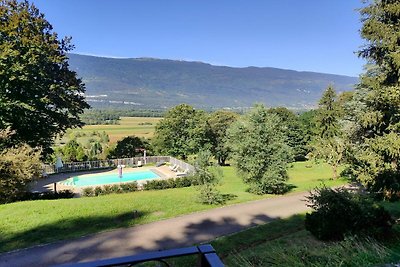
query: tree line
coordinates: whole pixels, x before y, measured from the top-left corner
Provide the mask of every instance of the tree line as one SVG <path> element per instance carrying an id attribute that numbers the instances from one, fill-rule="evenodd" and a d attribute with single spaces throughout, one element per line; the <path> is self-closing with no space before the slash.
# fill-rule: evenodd
<path id="1" fill-rule="evenodd" d="M 125 109 L 86 109 L 83 114 L 80 115 L 80 119 L 82 120 L 84 124 L 89 125 L 100 125 L 115 124 L 119 124 L 120 117 L 162 117 L 165 111 L 163 110 L 139 109 L 135 110 Z"/>

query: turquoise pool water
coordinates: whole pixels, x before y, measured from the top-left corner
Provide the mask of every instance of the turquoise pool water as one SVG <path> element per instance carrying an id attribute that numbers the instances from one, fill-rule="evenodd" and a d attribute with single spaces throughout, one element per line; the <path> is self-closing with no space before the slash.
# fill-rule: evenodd
<path id="1" fill-rule="evenodd" d="M 160 178 L 156 173 L 150 170 L 135 172 L 124 172 L 121 179 L 119 178 L 118 173 L 109 174 L 87 175 L 83 175 L 70 178 L 60 182 L 61 184 L 75 186 L 90 186 L 107 184 L 123 182 L 139 181 L 140 180 Z"/>

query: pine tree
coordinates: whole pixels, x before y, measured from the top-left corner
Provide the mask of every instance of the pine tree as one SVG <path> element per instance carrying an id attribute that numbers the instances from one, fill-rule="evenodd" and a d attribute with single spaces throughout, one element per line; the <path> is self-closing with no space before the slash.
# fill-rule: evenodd
<path id="1" fill-rule="evenodd" d="M 354 97 L 357 101 L 357 108 L 353 115 L 353 120 L 356 125 L 354 134 L 357 146 L 354 157 L 354 167 L 359 178 L 363 182 L 372 190 L 390 194 L 400 192 L 400 170 L 399 166 L 400 154 L 400 34 L 400 2 L 396 0 L 377 0 L 360 10 L 363 24 L 360 35 L 368 42 L 358 55 L 368 61 L 367 70 L 361 77 L 361 81 L 356 90 Z"/>
<path id="2" fill-rule="evenodd" d="M 317 113 L 316 119 L 316 123 L 317 135 L 321 138 L 330 138 L 338 135 L 339 130 L 338 123 L 338 119 L 339 113 L 337 107 L 336 100 L 337 96 L 333 86 L 329 85 L 323 94 L 319 102 L 319 107 Z"/>

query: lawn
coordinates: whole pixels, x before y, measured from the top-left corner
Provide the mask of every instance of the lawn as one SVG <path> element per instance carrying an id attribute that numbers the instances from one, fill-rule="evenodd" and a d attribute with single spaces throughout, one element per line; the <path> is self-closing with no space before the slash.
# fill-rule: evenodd
<path id="1" fill-rule="evenodd" d="M 141 137 L 151 138 L 154 134 L 156 123 L 162 118 L 148 117 L 121 117 L 118 125 L 89 125 L 85 126 L 81 129 L 70 130 L 66 136 L 72 132 L 76 132 L 89 133 L 95 131 L 101 132 L 105 131 L 109 135 L 110 143 L 114 143 L 119 140 L 127 136 L 133 135 Z M 77 140 L 83 142 L 86 140 Z M 62 140 L 65 142 L 68 140 Z"/>
<path id="2" fill-rule="evenodd" d="M 204 205 L 197 202 L 197 191 L 195 187 L 155 191 L 146 191 L 123 194 L 118 194 L 89 198 L 83 198 L 52 200 L 29 201 L 0 205 L 0 252 L 8 251 L 19 248 L 71 238 L 116 228 L 133 226 L 198 211 L 214 208 L 215 206 Z M 310 168 L 306 168 L 307 163 L 295 163 L 289 171 L 290 178 L 289 183 L 295 186 L 293 192 L 306 191 L 324 182 L 327 186 L 331 186 L 345 183 L 345 180 L 333 181 L 329 179 L 331 171 L 327 165 L 314 165 Z M 233 167 L 223 167 L 224 176 L 219 187 L 222 193 L 233 197 L 226 203 L 227 205 L 270 197 L 270 195 L 258 196 L 246 192 L 246 186 L 236 174 Z"/>

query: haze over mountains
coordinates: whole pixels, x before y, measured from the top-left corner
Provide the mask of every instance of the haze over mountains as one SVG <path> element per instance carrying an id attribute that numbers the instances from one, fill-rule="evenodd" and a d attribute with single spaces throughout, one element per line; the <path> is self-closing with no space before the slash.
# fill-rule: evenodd
<path id="1" fill-rule="evenodd" d="M 122 59 L 98 57 L 74 54 L 69 54 L 71 68 L 77 72 L 78 76 L 82 77 L 87 89 L 86 93 L 88 102 L 95 107 L 104 107 L 155 108 L 167 108 L 182 103 L 187 103 L 199 108 L 238 108 L 249 107 L 258 101 L 269 106 L 284 106 L 297 109 L 308 109 L 315 106 L 323 91 L 329 84 L 333 84 L 337 92 L 352 90 L 354 84 L 358 83 L 358 78 L 353 77 L 312 72 L 303 72 L 266 67 L 254 67 L 238 68 L 222 66 L 214 66 L 206 63 L 148 58 Z"/>

